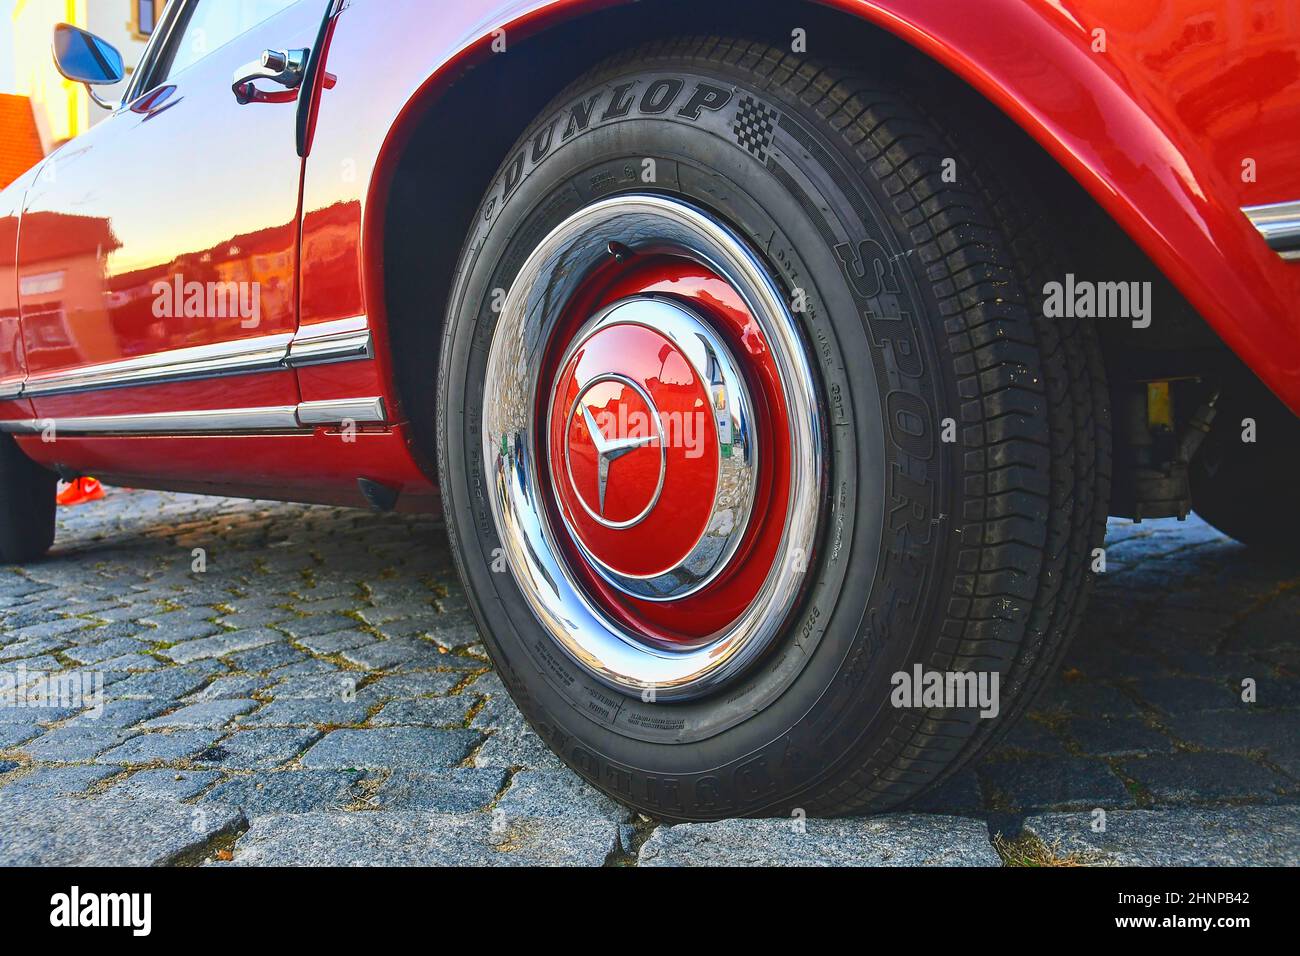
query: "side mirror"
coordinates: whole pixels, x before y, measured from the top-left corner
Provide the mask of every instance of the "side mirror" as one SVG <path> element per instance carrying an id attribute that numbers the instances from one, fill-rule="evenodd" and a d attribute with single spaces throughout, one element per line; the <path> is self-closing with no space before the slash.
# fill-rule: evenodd
<path id="1" fill-rule="evenodd" d="M 60 74 L 66 78 L 87 85 L 112 85 L 121 81 L 125 74 L 123 59 L 119 51 L 106 41 L 88 32 L 66 23 L 60 23 L 54 27 L 53 46 L 53 56 L 55 65 Z M 91 97 L 100 106 L 113 106 L 106 103 L 90 89 Z"/>

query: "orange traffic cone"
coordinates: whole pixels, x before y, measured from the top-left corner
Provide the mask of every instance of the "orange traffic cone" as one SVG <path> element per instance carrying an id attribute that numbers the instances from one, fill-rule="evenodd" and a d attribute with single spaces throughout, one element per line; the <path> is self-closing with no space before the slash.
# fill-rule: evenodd
<path id="1" fill-rule="evenodd" d="M 102 486 L 98 480 L 90 477 L 83 477 L 64 484 L 63 488 L 57 493 L 57 503 L 61 506 L 74 506 L 102 499 L 106 496 Z"/>

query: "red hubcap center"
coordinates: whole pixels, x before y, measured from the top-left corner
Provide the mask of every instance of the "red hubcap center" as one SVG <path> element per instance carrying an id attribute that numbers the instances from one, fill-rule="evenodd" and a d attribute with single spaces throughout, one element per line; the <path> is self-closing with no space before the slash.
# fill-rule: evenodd
<path id="1" fill-rule="evenodd" d="M 725 628 L 754 602 L 776 561 L 786 517 L 790 460 L 786 398 L 766 337 L 735 288 L 708 267 L 680 258 L 647 256 L 623 265 L 615 262 L 595 276 L 570 305 L 568 323 L 557 331 L 557 342 L 582 342 L 550 355 L 554 376 L 542 375 L 554 384 L 540 411 L 550 417 L 542 455 L 549 459 L 552 517 L 562 538 L 571 541 L 570 563 L 601 608 L 631 630 L 666 644 L 690 644 Z M 641 601 L 616 588 L 594 571 L 594 561 L 619 574 L 652 577 L 675 565 L 700 541 L 720 477 L 719 435 L 707 386 L 701 381 L 697 392 L 690 364 L 670 339 L 645 326 L 629 323 L 609 326 L 582 340 L 581 325 L 613 303 L 648 294 L 692 306 L 722 334 L 745 369 L 755 406 L 754 428 L 759 439 L 758 485 L 747 533 L 723 574 L 698 593 L 667 602 Z M 592 520 L 583 503 L 599 506 L 596 465 L 586 429 L 568 423 L 583 387 L 600 377 L 621 375 L 643 386 L 665 424 L 666 454 L 663 489 L 658 502 L 644 520 L 629 529 L 609 529 Z M 614 517 L 628 518 L 640 506 L 653 479 L 617 471 L 623 465 L 654 468 L 655 443 L 610 465 L 605 506 Z M 687 457 L 684 449 L 674 449 L 665 413 L 695 408 L 701 402 L 708 426 L 695 434 L 708 443 L 704 454 Z M 614 405 L 627 401 L 629 420 L 639 395 L 625 388 Z M 616 483 L 628 481 L 626 501 L 614 502 Z M 604 435 L 618 438 L 617 419 L 606 419 Z M 566 465 L 566 451 L 573 464 L 573 481 Z"/>
<path id="2" fill-rule="evenodd" d="M 653 577 L 679 565 L 706 531 L 718 478 L 718 436 L 712 422 L 708 385 L 672 340 L 643 325 L 620 323 L 599 328 L 577 346 L 560 371 L 549 412 L 549 453 L 553 485 L 562 513 L 576 540 L 591 558 L 617 573 L 633 577 Z"/>

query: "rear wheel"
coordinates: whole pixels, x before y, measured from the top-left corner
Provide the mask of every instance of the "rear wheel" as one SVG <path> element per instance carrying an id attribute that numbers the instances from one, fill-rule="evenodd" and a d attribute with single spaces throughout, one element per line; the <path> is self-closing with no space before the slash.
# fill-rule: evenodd
<path id="1" fill-rule="evenodd" d="M 1010 253 L 1012 223 L 991 180 L 899 93 L 756 43 L 709 38 L 658 44 L 610 62 L 566 91 L 517 144 L 488 194 L 463 256 L 448 315 L 439 383 L 439 462 L 453 548 L 489 651 L 526 718 L 569 765 L 628 804 L 672 820 L 787 812 L 834 813 L 897 806 L 960 767 L 1029 699 L 1076 628 L 1088 585 L 1085 556 L 1104 530 L 1099 450 L 1104 432 L 1089 329 L 1045 327 Z M 970 699 L 925 695 L 933 674 L 950 689 L 971 688 Z"/>
<path id="2" fill-rule="evenodd" d="M 0 563 L 10 564 L 31 561 L 45 554 L 53 543 L 55 531 L 55 501 L 57 476 L 38 465 L 21 452 L 12 436 L 0 434 Z"/>

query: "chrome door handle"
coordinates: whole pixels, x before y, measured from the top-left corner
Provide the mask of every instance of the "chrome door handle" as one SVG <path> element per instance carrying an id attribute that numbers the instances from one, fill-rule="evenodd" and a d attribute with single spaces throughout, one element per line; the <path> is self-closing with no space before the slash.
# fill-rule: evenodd
<path id="1" fill-rule="evenodd" d="M 247 64 L 236 72 L 232 88 L 240 104 L 260 99 L 279 100 L 280 94 L 261 95 L 252 84 L 258 80 L 266 80 L 276 83 L 290 91 L 296 90 L 302 83 L 310 51 L 306 49 L 287 50 L 265 50 L 260 59 Z"/>

